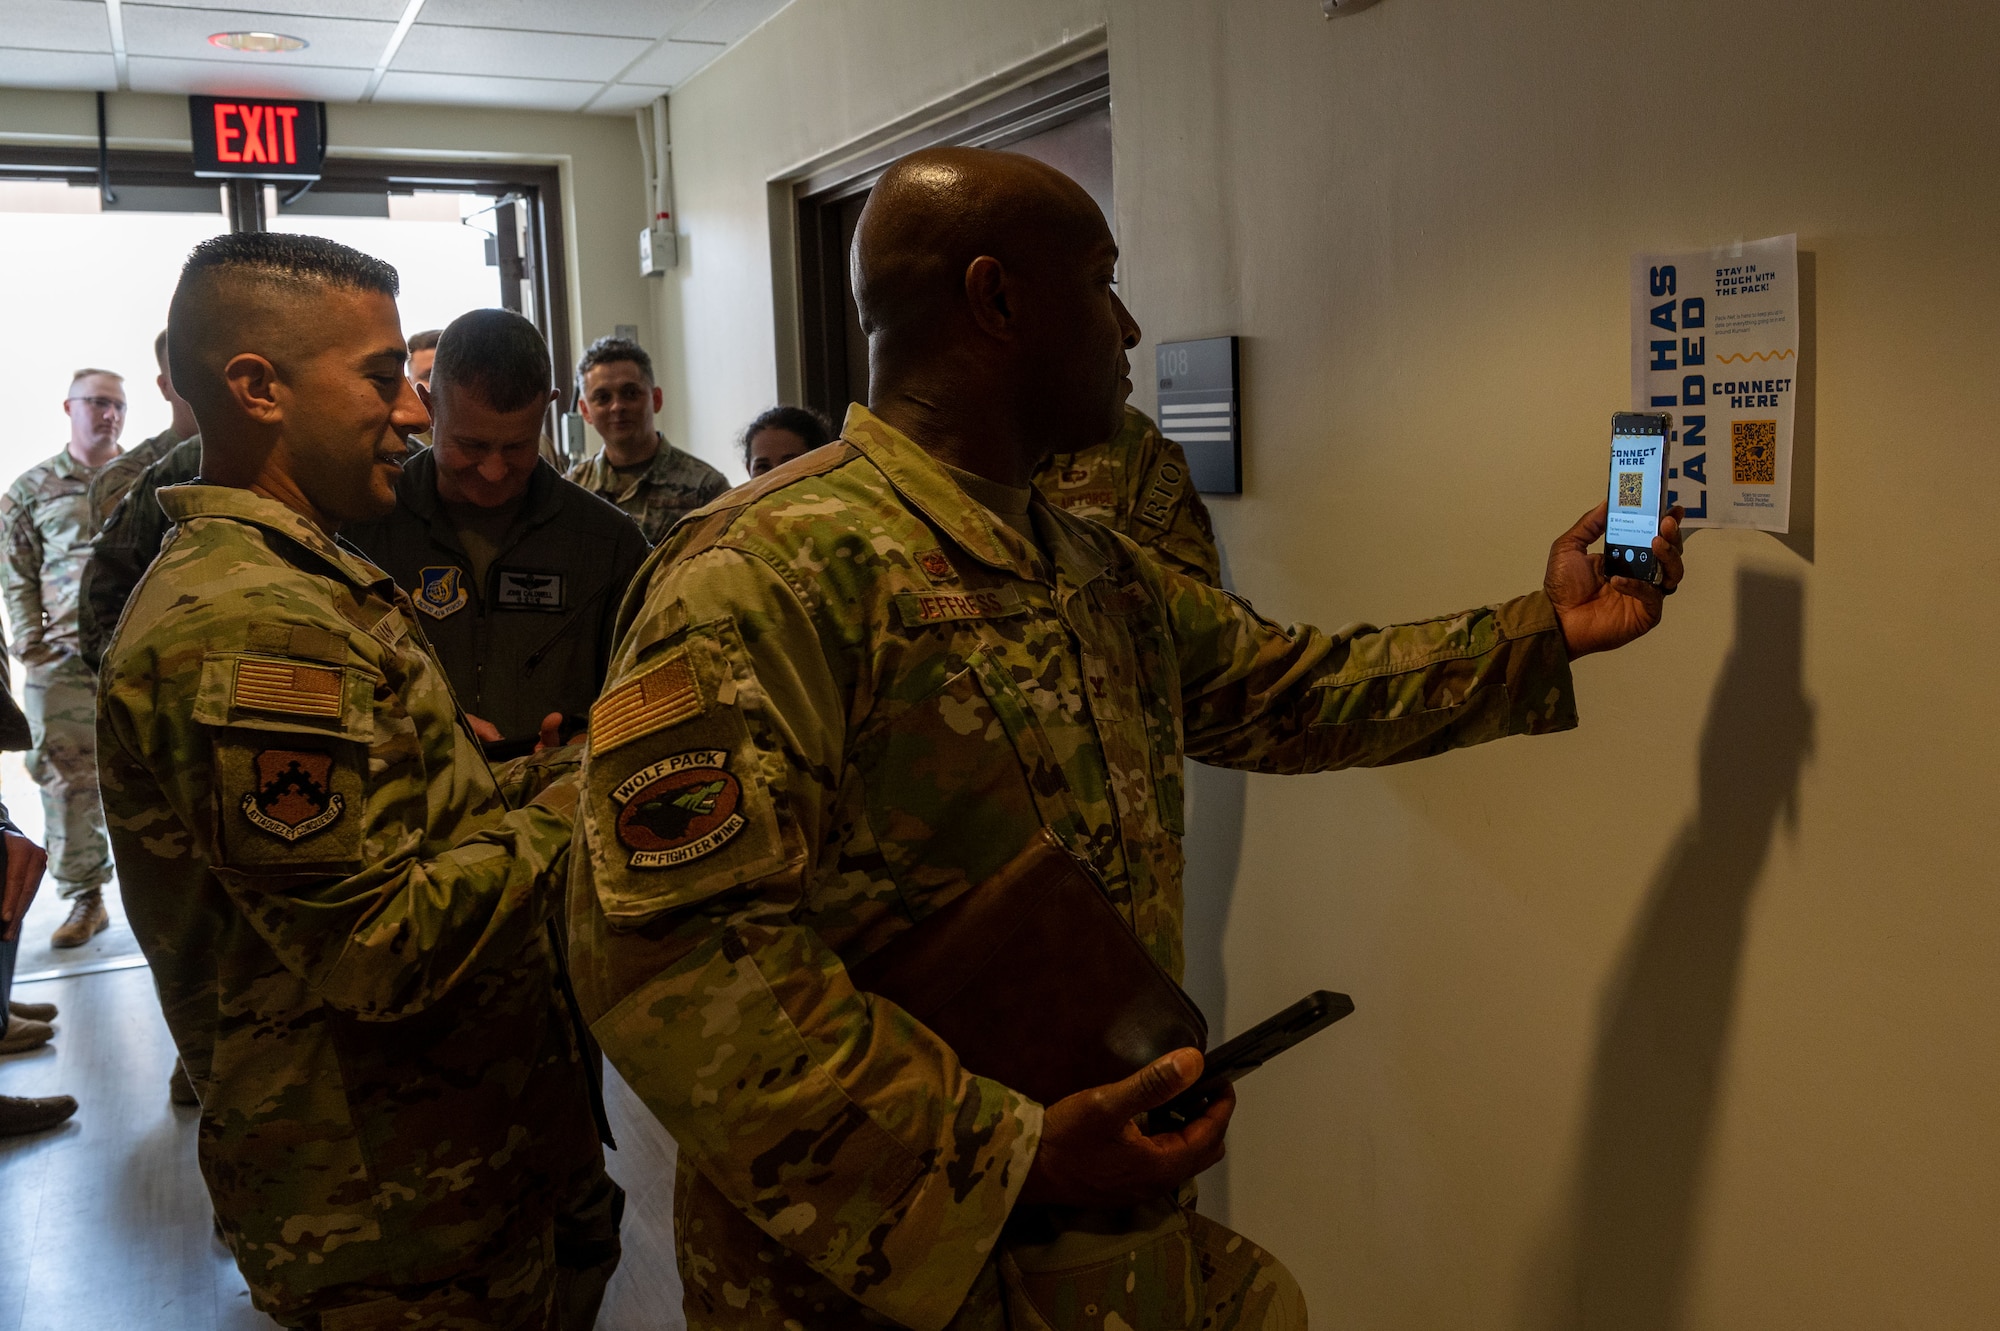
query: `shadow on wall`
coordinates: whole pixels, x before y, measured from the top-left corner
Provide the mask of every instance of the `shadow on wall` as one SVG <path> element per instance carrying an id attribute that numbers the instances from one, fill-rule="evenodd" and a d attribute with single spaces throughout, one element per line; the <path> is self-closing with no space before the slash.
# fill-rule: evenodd
<path id="1" fill-rule="evenodd" d="M 1748 910 L 1781 819 L 1789 832 L 1796 827 L 1799 779 L 1814 744 L 1814 706 L 1802 689 L 1803 585 L 1795 578 L 1745 570 L 1738 572 L 1735 641 L 1715 687 L 1700 746 L 1698 807 L 1661 865 L 1625 956 L 1608 989 L 1596 1050 L 1583 1145 L 1570 1205 L 1526 1324 L 1563 1331 L 1667 1331 L 1682 1324 L 1703 1180 L 1735 1005 Z"/>

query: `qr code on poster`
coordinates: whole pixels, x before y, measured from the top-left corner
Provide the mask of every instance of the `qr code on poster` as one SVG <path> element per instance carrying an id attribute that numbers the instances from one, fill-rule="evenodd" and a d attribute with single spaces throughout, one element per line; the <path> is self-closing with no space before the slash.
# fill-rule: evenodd
<path id="1" fill-rule="evenodd" d="M 1619 472 L 1617 488 L 1618 507 L 1638 508 L 1643 506 L 1644 475 L 1642 471 Z"/>
<path id="2" fill-rule="evenodd" d="M 1732 422 L 1733 478 L 1735 485 L 1767 485 L 1775 483 L 1775 467 L 1777 440 L 1777 422 L 1771 419 Z"/>

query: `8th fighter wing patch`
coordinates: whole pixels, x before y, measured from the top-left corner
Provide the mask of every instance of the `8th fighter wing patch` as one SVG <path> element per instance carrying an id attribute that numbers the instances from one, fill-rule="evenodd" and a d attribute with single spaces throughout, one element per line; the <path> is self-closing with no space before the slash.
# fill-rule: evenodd
<path id="1" fill-rule="evenodd" d="M 259 751 L 254 758 L 256 789 L 244 795 L 239 804 L 246 819 L 254 826 L 291 844 L 322 830 L 339 820 L 345 809 L 345 797 L 332 790 L 333 757 L 328 753 L 273 749 Z"/>

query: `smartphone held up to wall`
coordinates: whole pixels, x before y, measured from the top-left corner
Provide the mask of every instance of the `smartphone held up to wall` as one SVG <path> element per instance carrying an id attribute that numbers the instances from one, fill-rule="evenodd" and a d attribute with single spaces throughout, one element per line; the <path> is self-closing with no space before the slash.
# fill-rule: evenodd
<path id="1" fill-rule="evenodd" d="M 1605 557 L 1605 576 L 1622 576 L 1657 585 L 1664 575 L 1650 545 L 1659 532 L 1663 516 L 1668 444 L 1674 419 L 1667 413 L 1618 413 L 1613 416 Z"/>

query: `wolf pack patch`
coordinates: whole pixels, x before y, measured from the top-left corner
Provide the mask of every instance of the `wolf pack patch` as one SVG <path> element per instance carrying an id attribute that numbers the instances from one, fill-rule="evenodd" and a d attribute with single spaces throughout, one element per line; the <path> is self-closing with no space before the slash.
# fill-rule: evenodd
<path id="1" fill-rule="evenodd" d="M 639 769 L 610 792 L 617 811 L 615 826 L 618 840 L 631 853 L 627 863 L 633 868 L 668 868 L 694 861 L 721 848 L 746 828 L 740 782 L 727 768 L 729 753 L 718 749 L 698 749 L 676 754 Z"/>

